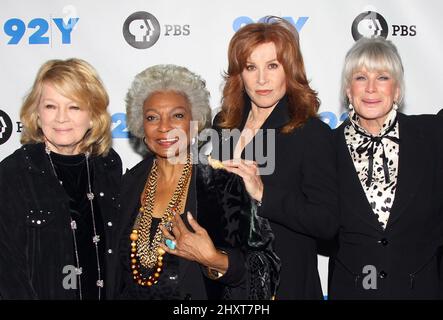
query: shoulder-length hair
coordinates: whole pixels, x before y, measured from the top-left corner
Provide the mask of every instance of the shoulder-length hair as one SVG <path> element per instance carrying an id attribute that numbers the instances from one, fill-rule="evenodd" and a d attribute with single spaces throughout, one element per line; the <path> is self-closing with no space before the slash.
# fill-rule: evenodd
<path id="1" fill-rule="evenodd" d="M 183 95 L 189 102 L 191 108 L 192 120 L 198 121 L 198 132 L 210 126 L 211 114 L 210 101 L 209 103 L 210 94 L 206 87 L 205 81 L 198 75 L 184 67 L 171 64 L 160 64 L 148 68 L 136 75 L 128 92 L 126 98 L 127 124 L 130 132 L 135 136 L 139 138 L 144 138 L 144 130 L 143 123 L 144 119 L 143 110 L 144 101 L 154 93 L 172 91 Z"/>
<path id="2" fill-rule="evenodd" d="M 228 69 L 225 75 L 225 85 L 223 90 L 221 118 L 219 125 L 223 128 L 239 128 L 242 119 L 244 107 L 244 85 L 241 75 L 246 66 L 247 59 L 258 45 L 271 42 L 275 45 L 277 53 L 277 59 L 283 66 L 286 77 L 286 94 L 289 100 L 289 109 L 290 121 L 280 130 L 284 133 L 288 133 L 301 126 L 311 117 L 316 117 L 320 104 L 317 94 L 310 86 L 306 76 L 304 64 L 299 44 L 299 37 L 296 29 L 288 22 L 280 18 L 271 16 L 265 18 L 265 22 L 246 25 L 237 31 L 230 42 L 228 50 Z"/>
<path id="3" fill-rule="evenodd" d="M 356 42 L 349 50 L 346 55 L 342 72 L 341 85 L 341 97 L 343 105 L 346 106 L 349 104 L 349 99 L 347 95 L 347 88 L 349 88 L 351 83 L 353 73 L 363 68 L 367 69 L 369 71 L 386 71 L 391 75 L 400 91 L 398 101 L 395 101 L 400 107 L 403 102 L 405 91 L 404 74 L 404 70 L 401 58 L 396 47 L 392 42 L 381 37 L 371 38 L 367 38 L 363 37 Z"/>
<path id="4" fill-rule="evenodd" d="M 102 82 L 95 69 L 89 63 L 80 59 L 73 58 L 65 60 L 49 60 L 40 67 L 33 85 L 22 106 L 20 114 L 20 118 L 24 128 L 21 138 L 21 144 L 44 142 L 44 134 L 38 123 L 38 113 L 37 109 L 41 99 L 42 89 L 44 84 L 51 84 L 62 95 L 76 102 L 81 106 L 86 108 L 90 114 L 92 125 L 85 135 L 79 146 L 80 153 L 89 152 L 94 155 L 106 155 L 111 147 L 112 141 L 111 133 L 110 129 L 111 125 L 111 118 L 107 110 L 109 102 L 109 98 Z"/>

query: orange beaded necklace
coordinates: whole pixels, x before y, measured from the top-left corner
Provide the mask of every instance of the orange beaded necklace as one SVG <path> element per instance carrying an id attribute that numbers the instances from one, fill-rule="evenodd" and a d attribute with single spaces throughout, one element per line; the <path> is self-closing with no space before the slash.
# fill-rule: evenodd
<path id="1" fill-rule="evenodd" d="M 164 225 L 170 232 L 172 229 L 172 219 L 175 214 L 180 212 L 184 204 L 184 196 L 192 171 L 191 158 L 189 154 L 176 188 L 166 210 L 161 219 L 161 221 L 156 229 L 152 241 L 149 241 L 152 221 L 152 214 L 154 209 L 155 199 L 155 194 L 157 187 L 158 173 L 156 160 L 154 160 L 153 165 L 144 188 L 142 205 L 140 209 L 130 236 L 131 244 L 130 261 L 131 271 L 135 282 L 142 286 L 151 286 L 157 283 L 162 271 L 164 250 L 158 245 L 165 240 L 159 225 Z M 147 277 L 143 275 L 140 268 L 142 266 L 148 269 L 152 269 L 152 273 Z"/>

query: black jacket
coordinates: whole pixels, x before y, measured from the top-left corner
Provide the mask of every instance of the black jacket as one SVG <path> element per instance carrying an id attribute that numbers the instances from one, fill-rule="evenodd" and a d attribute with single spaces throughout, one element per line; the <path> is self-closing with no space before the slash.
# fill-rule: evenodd
<path id="1" fill-rule="evenodd" d="M 0 169 L 0 294 L 3 299 L 75 299 L 76 295 L 75 290 L 64 290 L 63 285 L 63 268 L 68 265 L 75 265 L 72 234 L 70 224 L 69 199 L 54 175 L 43 143 L 25 145 L 1 162 Z M 115 226 L 115 216 L 117 212 L 117 202 L 121 173 L 121 161 L 117 153 L 111 149 L 107 157 L 93 157 L 91 162 L 93 169 L 93 192 L 97 198 L 103 218 L 106 243 L 106 265 L 110 264 L 110 258 L 113 254 L 112 241 L 112 230 Z M 109 281 L 112 277 L 106 276 L 104 280 L 107 291 L 114 285 Z"/>
<path id="2" fill-rule="evenodd" d="M 331 299 L 432 299 L 438 297 L 439 283 L 439 248 L 442 244 L 443 230 L 443 119 L 435 116 L 406 116 L 398 113 L 399 131 L 399 162 L 397 186 L 395 197 L 386 229 L 382 229 L 368 202 L 360 182 L 346 144 L 343 128 L 349 123 L 345 121 L 335 132 L 337 147 L 340 201 L 340 219 L 339 248 L 335 259 L 331 259 L 329 294 Z M 364 289 L 363 280 L 366 288 L 370 287 L 367 282 L 376 269 L 376 289 Z M 362 272 L 365 266 L 376 267 L 370 271 Z"/>
<path id="3" fill-rule="evenodd" d="M 280 285 L 275 299 L 319 299 L 323 298 L 317 267 L 317 238 L 328 239 L 332 238 L 337 230 L 337 198 L 335 154 L 331 131 L 329 127 L 317 118 L 310 119 L 301 127 L 288 134 L 284 134 L 279 131 L 290 119 L 287 105 L 288 101 L 285 96 L 277 105 L 262 126 L 263 134 L 258 133 L 250 144 L 254 146 L 253 160 L 260 162 L 257 155 L 261 153 L 259 147 L 263 146 L 268 155 L 269 161 L 274 161 L 275 169 L 271 175 L 262 175 L 264 186 L 264 192 L 261 206 L 258 214 L 263 217 L 268 218 L 275 236 L 275 249 L 282 262 Z M 220 132 L 221 142 L 221 148 L 232 151 L 237 142 L 235 138 L 223 133 L 218 125 L 218 116 L 214 121 L 214 128 Z M 238 130 L 243 130 L 250 108 L 251 102 L 246 98 L 242 124 Z M 269 134 L 265 129 L 275 129 L 275 139 L 267 139 Z M 242 158 L 251 159 L 244 150 Z M 214 146 L 213 152 L 215 156 L 218 148 Z M 273 142 L 275 147 L 275 154 L 272 149 Z"/>
<path id="4" fill-rule="evenodd" d="M 256 207 L 245 191 L 243 183 L 238 177 L 223 170 L 213 170 L 210 166 L 202 164 L 194 164 L 192 175 L 184 212 L 191 212 L 201 226 L 205 228 L 213 241 L 215 246 L 227 252 L 229 257 L 229 267 L 227 272 L 216 281 L 208 279 L 205 275 L 205 269 L 198 264 L 179 257 L 179 268 L 173 279 L 179 287 L 179 299 L 189 300 L 214 299 L 270 299 L 278 283 L 279 261 L 272 249 L 273 235 L 267 222 L 256 216 Z M 123 178 L 121 198 L 121 210 L 118 235 L 121 245 L 118 251 L 128 252 L 116 261 L 116 287 L 115 298 L 120 298 L 129 280 L 121 278 L 129 276 L 124 272 L 124 265 L 129 263 L 129 236 L 140 205 L 140 197 L 153 161 L 153 155 L 149 156 L 125 174 Z M 168 281 L 163 273 L 158 282 Z M 186 215 L 182 215 L 184 222 L 190 227 L 187 221 Z"/>

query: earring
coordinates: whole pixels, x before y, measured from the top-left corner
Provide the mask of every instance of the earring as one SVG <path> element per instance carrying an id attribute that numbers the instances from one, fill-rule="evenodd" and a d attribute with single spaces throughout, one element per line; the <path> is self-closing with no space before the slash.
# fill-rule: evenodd
<path id="1" fill-rule="evenodd" d="M 354 108 L 352 104 L 353 103 L 349 103 L 348 108 L 351 112 Z"/>
<path id="2" fill-rule="evenodd" d="M 394 110 L 398 110 L 398 106 L 396 102 L 394 102 L 392 107 Z"/>
<path id="3" fill-rule="evenodd" d="M 39 117 L 37 119 L 37 125 L 40 129 L 41 127 L 41 121 Z"/>
<path id="4" fill-rule="evenodd" d="M 91 130 L 93 126 L 93 122 L 91 119 L 89 123 L 89 127 Z"/>
<path id="5" fill-rule="evenodd" d="M 143 140 L 143 142 L 147 147 L 146 138 L 146 137 L 143 137 L 142 142 Z"/>
<path id="6" fill-rule="evenodd" d="M 191 140 L 191 145 L 194 145 L 196 143 L 196 139 L 194 136 Z"/>

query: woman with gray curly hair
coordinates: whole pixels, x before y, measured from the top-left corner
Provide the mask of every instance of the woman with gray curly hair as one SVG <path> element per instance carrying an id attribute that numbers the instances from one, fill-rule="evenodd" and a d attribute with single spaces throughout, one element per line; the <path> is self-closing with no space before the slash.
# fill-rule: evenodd
<path id="1" fill-rule="evenodd" d="M 150 154 L 124 176 L 121 194 L 121 223 L 118 231 L 119 247 L 117 259 L 115 297 L 119 299 L 213 299 L 231 298 L 246 299 L 269 299 L 273 296 L 278 280 L 279 260 L 272 249 L 273 235 L 267 222 L 256 216 L 256 203 L 248 196 L 241 178 L 224 170 L 216 169 L 207 164 L 195 163 L 196 158 L 191 155 L 191 145 L 195 144 L 198 132 L 209 126 L 211 111 L 209 103 L 209 94 L 201 77 L 180 66 L 172 65 L 156 65 L 145 70 L 136 76 L 127 95 L 127 116 L 128 128 L 133 135 L 143 140 Z"/>

